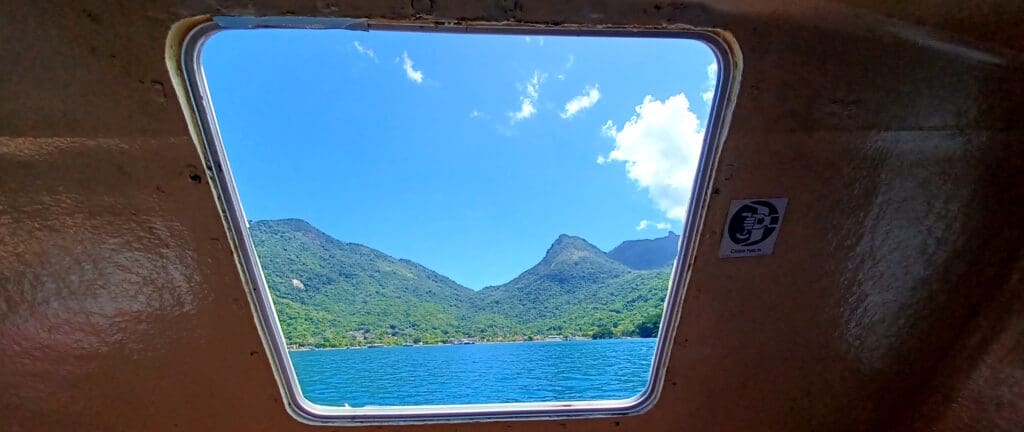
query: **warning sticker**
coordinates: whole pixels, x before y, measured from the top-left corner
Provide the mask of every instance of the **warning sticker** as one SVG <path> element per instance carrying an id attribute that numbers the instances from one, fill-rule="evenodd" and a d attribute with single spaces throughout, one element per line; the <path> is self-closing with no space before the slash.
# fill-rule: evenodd
<path id="1" fill-rule="evenodd" d="M 731 202 L 720 247 L 720 257 L 724 258 L 769 255 L 773 253 L 774 247 L 789 198 L 772 198 L 770 199 L 755 199 L 735 200 Z"/>

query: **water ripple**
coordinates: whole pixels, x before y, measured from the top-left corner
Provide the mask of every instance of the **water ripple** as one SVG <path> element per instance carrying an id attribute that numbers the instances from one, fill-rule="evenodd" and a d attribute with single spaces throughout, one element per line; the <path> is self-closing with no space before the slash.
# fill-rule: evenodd
<path id="1" fill-rule="evenodd" d="M 638 395 L 647 384 L 656 339 L 621 339 L 611 340 L 399 347 L 372 349 L 320 350 L 291 352 L 291 356 L 304 396 L 314 403 L 333 406 L 413 405 L 570 401 L 624 399 Z"/>

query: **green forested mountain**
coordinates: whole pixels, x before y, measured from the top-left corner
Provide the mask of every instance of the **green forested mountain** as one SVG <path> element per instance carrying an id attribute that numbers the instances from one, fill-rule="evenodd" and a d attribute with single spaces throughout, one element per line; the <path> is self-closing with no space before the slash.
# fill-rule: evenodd
<path id="1" fill-rule="evenodd" d="M 347 346 L 374 343 L 435 343 L 454 338 L 510 339 L 554 335 L 595 337 L 648 336 L 656 330 L 669 279 L 668 268 L 638 271 L 609 258 L 605 253 L 581 238 L 563 235 L 554 242 L 541 262 L 506 284 L 475 292 L 414 262 L 395 258 L 367 246 L 337 241 L 301 219 L 252 222 L 249 228 L 289 346 Z"/>
<path id="2" fill-rule="evenodd" d="M 479 293 L 482 306 L 488 310 L 501 311 L 515 322 L 523 325 L 543 320 L 547 320 L 562 316 L 573 306 L 591 300 L 584 297 L 597 286 L 618 278 L 631 272 L 626 266 L 610 259 L 599 249 L 581 238 L 563 234 L 557 238 L 540 262 L 506 284 L 482 289 Z"/>
<path id="3" fill-rule="evenodd" d="M 342 242 L 332 238 L 302 220 L 285 220 L 256 222 L 250 225 L 250 232 L 287 339 L 290 344 L 344 346 L 359 340 L 386 341 L 392 339 L 407 339 L 464 334 L 473 330 L 470 326 L 477 315 L 467 306 L 474 292 L 441 275 L 411 261 L 397 259 L 363 245 Z"/>
<path id="4" fill-rule="evenodd" d="M 646 239 L 625 241 L 607 253 L 609 257 L 633 269 L 642 270 L 670 267 L 677 256 L 680 236 L 670 231 L 666 236 L 654 239 Z"/>

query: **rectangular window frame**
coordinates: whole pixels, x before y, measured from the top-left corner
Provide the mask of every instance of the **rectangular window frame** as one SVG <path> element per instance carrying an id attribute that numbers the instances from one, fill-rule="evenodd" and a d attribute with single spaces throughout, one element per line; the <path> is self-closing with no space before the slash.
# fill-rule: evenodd
<path id="1" fill-rule="evenodd" d="M 697 235 L 704 219 L 713 174 L 728 120 L 727 104 L 736 78 L 731 47 L 715 33 L 689 29 L 646 29 L 624 28 L 548 27 L 462 23 L 446 25 L 436 23 L 398 22 L 340 18 L 271 17 L 214 17 L 211 21 L 196 26 L 183 40 L 180 60 L 192 112 L 197 122 L 201 148 L 216 196 L 221 206 L 239 264 L 244 285 L 250 290 L 257 322 L 288 411 L 299 421 L 310 424 L 345 425 L 368 425 L 610 417 L 642 414 L 654 406 L 662 390 L 674 336 L 694 259 Z M 258 28 L 313 29 L 333 29 L 517 35 L 526 36 L 591 36 L 683 38 L 702 42 L 710 48 L 718 64 L 715 93 L 705 131 L 704 141 L 688 208 L 688 213 L 672 272 L 648 382 L 643 392 L 630 399 L 575 402 L 544 402 L 349 408 L 317 405 L 304 397 L 290 359 L 277 315 L 248 228 L 220 135 L 201 63 L 202 48 L 205 41 L 219 31 Z"/>

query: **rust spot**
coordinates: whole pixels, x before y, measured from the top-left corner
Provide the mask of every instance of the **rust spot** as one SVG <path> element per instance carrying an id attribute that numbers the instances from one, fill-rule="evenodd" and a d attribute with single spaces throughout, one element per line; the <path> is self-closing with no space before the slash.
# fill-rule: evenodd
<path id="1" fill-rule="evenodd" d="M 336 3 L 332 1 L 327 1 L 319 3 L 318 9 L 325 12 L 334 12 L 338 11 L 338 7 Z"/>
<path id="2" fill-rule="evenodd" d="M 158 101 L 162 103 L 167 101 L 167 97 L 166 90 L 164 85 L 161 81 L 153 80 L 149 82 L 153 93 L 153 97 Z"/>
<path id="3" fill-rule="evenodd" d="M 102 24 L 98 16 L 92 11 L 88 9 L 82 9 L 81 11 L 84 16 L 85 16 L 87 20 L 94 24 L 98 25 Z"/>
<path id="4" fill-rule="evenodd" d="M 202 177 L 203 177 L 199 168 L 190 164 L 185 166 L 185 175 L 194 183 L 198 184 L 202 183 Z"/>
<path id="5" fill-rule="evenodd" d="M 410 6 L 415 13 L 419 15 L 428 15 L 432 14 L 433 9 L 434 5 L 432 0 L 411 0 Z"/>

